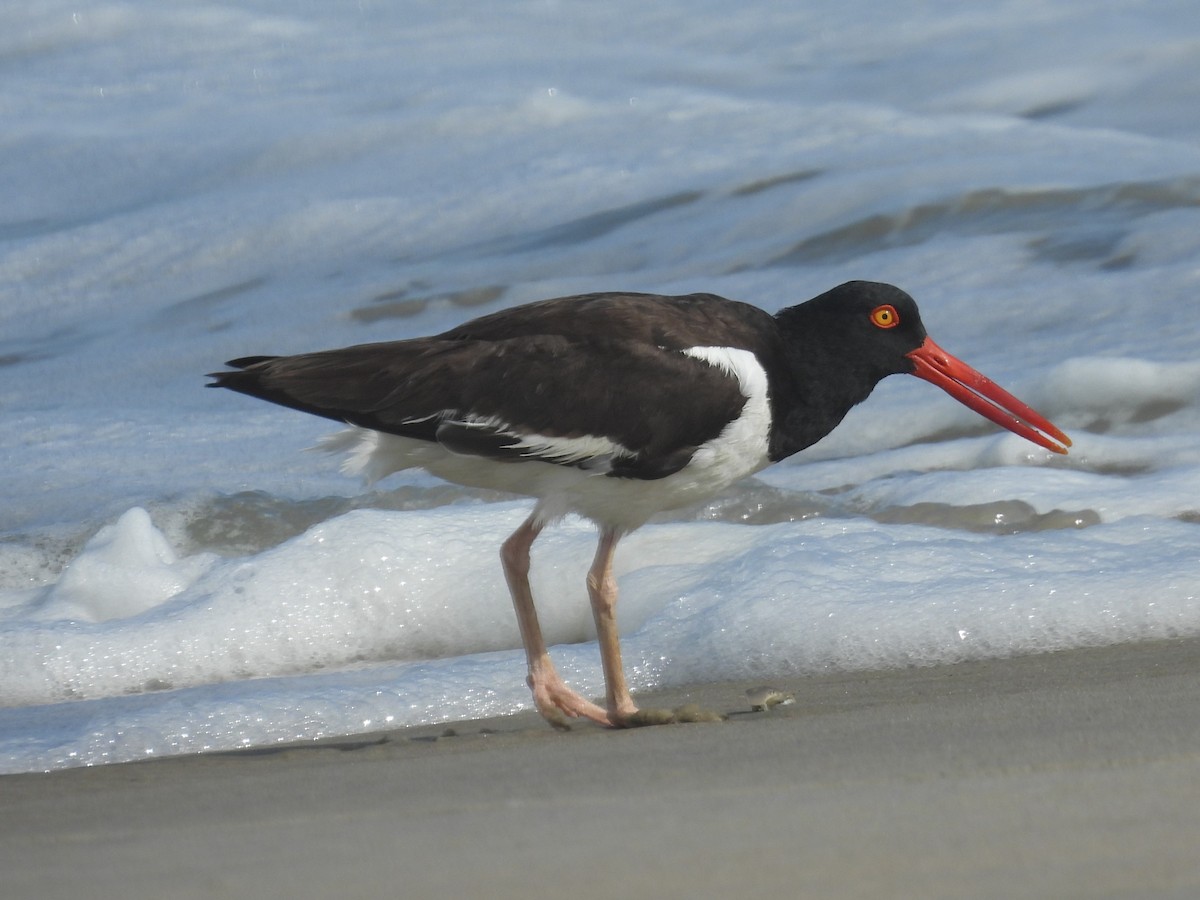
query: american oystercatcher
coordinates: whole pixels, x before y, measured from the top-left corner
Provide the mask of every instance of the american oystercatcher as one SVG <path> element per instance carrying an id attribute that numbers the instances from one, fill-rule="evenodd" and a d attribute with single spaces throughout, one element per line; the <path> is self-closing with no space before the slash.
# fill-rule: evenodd
<path id="1" fill-rule="evenodd" d="M 889 374 L 908 373 L 930 381 L 988 419 L 1057 454 L 1072 443 L 1058 427 L 928 339 L 914 300 L 897 286 L 855 280 L 773 315 L 747 304 L 708 294 L 669 296 L 634 293 L 597 293 L 541 301 L 480 317 L 435 336 L 288 356 L 257 356 L 231 360 L 211 384 L 352 425 L 328 443 L 350 453 L 345 469 L 373 479 L 418 466 L 450 482 L 502 490 L 538 498 L 532 514 L 502 545 L 500 554 L 528 660 L 528 680 L 537 708 L 552 725 L 565 728 L 565 717 L 583 717 L 611 727 L 639 724 L 639 713 L 624 680 L 615 615 L 617 588 L 611 565 L 618 540 L 660 511 L 701 501 L 747 475 L 798 452 L 826 435 Z M 528 578 L 531 545 L 545 525 L 570 512 L 589 518 L 599 527 L 598 548 L 587 581 L 607 687 L 604 708 L 573 692 L 555 671 L 541 633 Z"/>

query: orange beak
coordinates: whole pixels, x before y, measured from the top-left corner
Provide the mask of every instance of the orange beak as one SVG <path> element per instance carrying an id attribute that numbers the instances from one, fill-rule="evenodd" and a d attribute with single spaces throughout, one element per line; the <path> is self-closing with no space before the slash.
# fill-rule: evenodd
<path id="1" fill-rule="evenodd" d="M 933 340 L 927 337 L 921 347 L 905 355 L 914 362 L 913 374 L 938 386 L 965 405 L 993 422 L 1038 445 L 1055 453 L 1066 454 L 1072 442 L 1063 432 L 1034 410 L 977 371 L 940 348 Z"/>

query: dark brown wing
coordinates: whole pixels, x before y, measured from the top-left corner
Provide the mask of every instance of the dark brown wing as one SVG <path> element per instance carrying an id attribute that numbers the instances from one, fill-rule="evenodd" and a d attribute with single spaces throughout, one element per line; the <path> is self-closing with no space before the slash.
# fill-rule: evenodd
<path id="1" fill-rule="evenodd" d="M 533 458 L 596 469 L 624 477 L 659 478 L 683 468 L 699 445 L 717 436 L 746 404 L 735 378 L 720 369 L 679 352 L 628 339 L 605 336 L 580 339 L 541 334 L 497 340 L 475 339 L 449 333 L 440 337 L 375 344 L 287 357 L 251 357 L 230 362 L 240 371 L 214 373 L 214 384 L 324 417 L 388 433 L 444 443 L 456 452 L 503 458 Z M 603 438 L 615 446 L 579 456 L 580 438 Z"/>
<path id="2" fill-rule="evenodd" d="M 777 328 L 774 318 L 764 311 L 751 305 L 705 293 L 673 296 L 638 293 L 595 293 L 551 299 L 502 310 L 467 322 L 437 336 L 449 340 L 498 340 L 531 335 L 556 335 L 583 340 L 600 335 L 672 350 L 701 346 L 720 346 L 759 351 L 776 339 Z"/>

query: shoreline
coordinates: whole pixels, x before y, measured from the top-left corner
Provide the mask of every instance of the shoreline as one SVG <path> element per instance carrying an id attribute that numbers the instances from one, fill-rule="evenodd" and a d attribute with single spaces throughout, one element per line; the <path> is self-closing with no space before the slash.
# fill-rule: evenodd
<path id="1" fill-rule="evenodd" d="M 705 684 L 637 696 L 640 704 L 673 708 L 691 703 L 729 715 L 726 721 L 609 731 L 584 723 L 557 734 L 533 712 L 300 744 L 0 777 L 0 869 L 13 896 L 124 898 L 468 895 L 500 897 L 603 896 L 722 897 L 751 888 L 758 894 L 824 897 L 1199 896 L 1200 876 L 1200 639 L 1187 638 L 942 666 L 795 677 L 774 685 L 795 694 L 795 704 L 751 713 L 744 683 Z"/>

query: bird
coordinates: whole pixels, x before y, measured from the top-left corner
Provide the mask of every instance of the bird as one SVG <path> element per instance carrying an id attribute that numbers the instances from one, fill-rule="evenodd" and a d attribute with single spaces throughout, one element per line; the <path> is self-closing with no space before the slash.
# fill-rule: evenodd
<path id="1" fill-rule="evenodd" d="M 809 447 L 833 430 L 887 376 L 907 373 L 933 383 L 976 412 L 1050 452 L 1066 454 L 1072 441 L 1047 419 L 935 343 L 927 334 L 914 299 L 895 285 L 853 280 L 773 315 L 754 305 L 709 294 L 591 293 L 534 302 L 486 314 L 436 335 L 285 356 L 251 356 L 230 360 L 210 384 L 349 425 L 326 441 L 326 448 L 349 453 L 343 468 L 372 480 L 415 467 L 451 482 L 534 497 L 533 511 L 500 546 L 500 557 L 526 656 L 527 680 L 537 710 L 552 726 L 565 730 L 577 718 L 616 728 L 648 723 L 630 693 L 623 668 L 616 617 L 617 587 L 612 564 L 618 542 L 657 513 L 701 502 L 741 479 Z M 571 513 L 589 520 L 598 528 L 597 549 L 586 579 L 605 683 L 604 706 L 572 690 L 555 669 L 541 631 L 529 581 L 531 546 L 545 527 Z"/>

